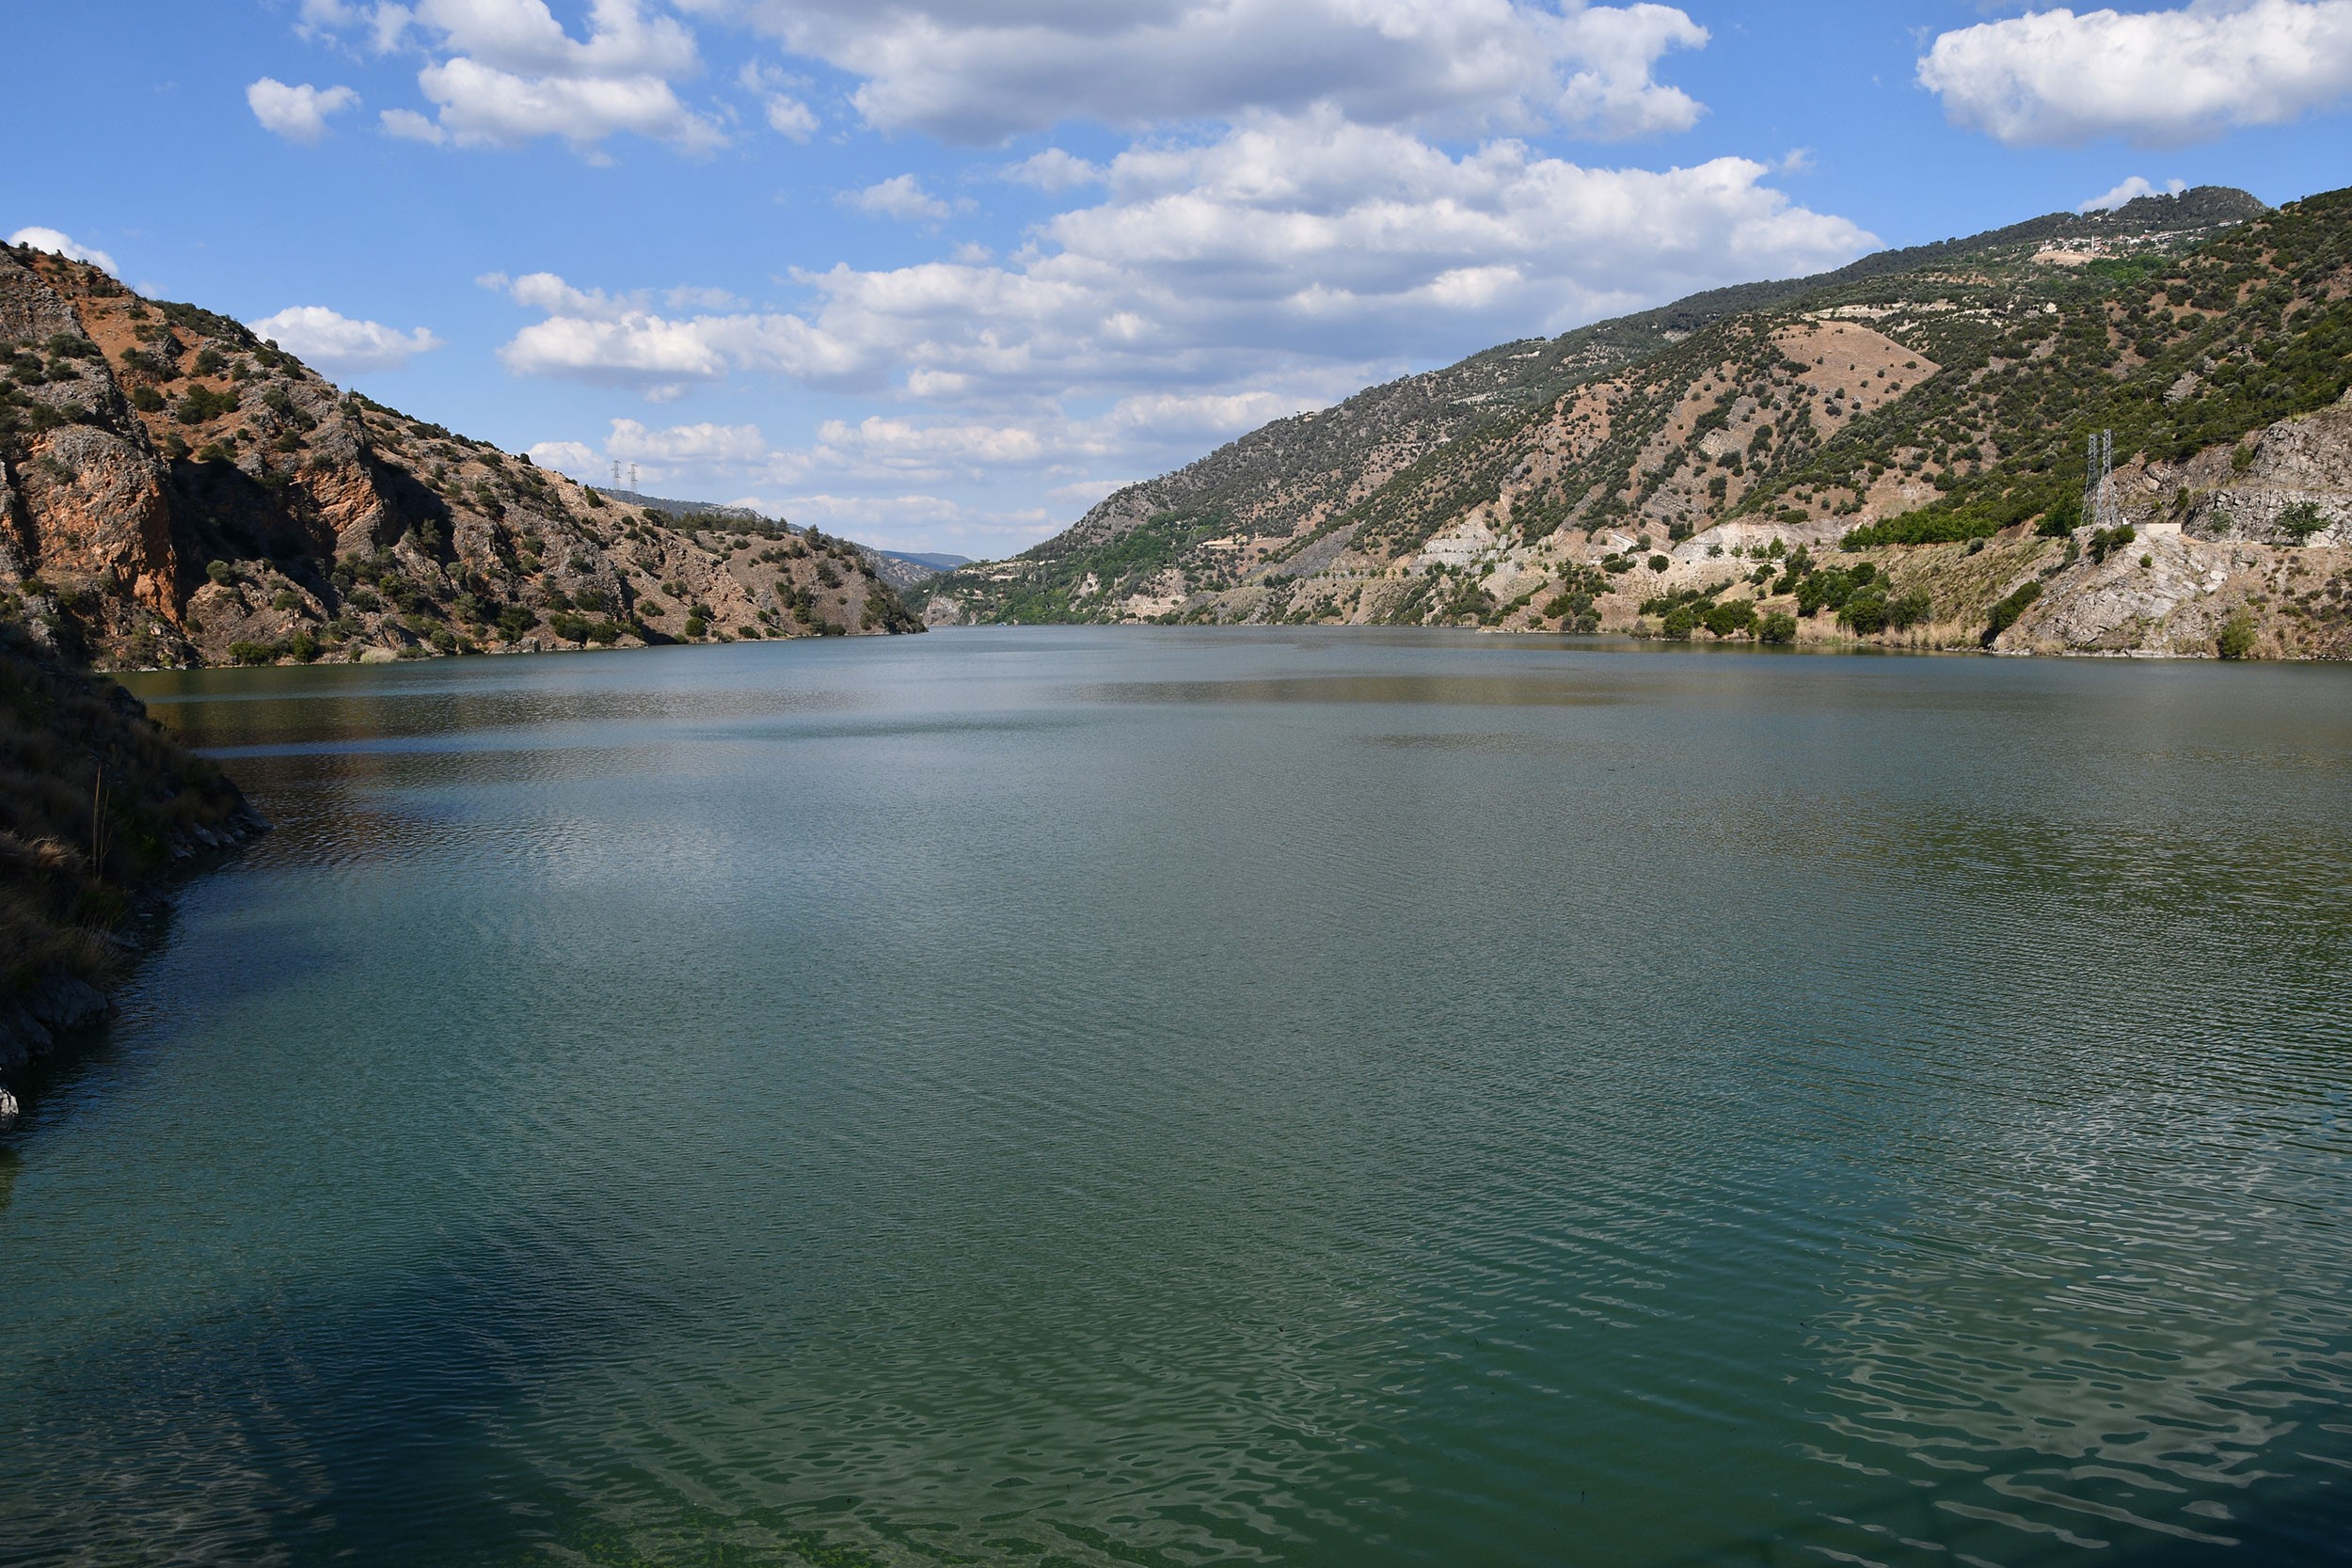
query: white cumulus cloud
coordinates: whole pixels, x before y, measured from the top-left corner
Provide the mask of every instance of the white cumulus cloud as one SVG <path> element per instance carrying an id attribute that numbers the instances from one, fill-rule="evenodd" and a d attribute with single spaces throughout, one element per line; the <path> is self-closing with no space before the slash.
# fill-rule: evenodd
<path id="1" fill-rule="evenodd" d="M 1566 0 L 1556 8 L 1519 0 L 1161 0 L 1117 6 L 1088 0 L 679 0 L 686 10 L 753 20 L 793 50 L 864 79 L 852 100 L 869 125 L 984 144 L 1078 118 L 1128 128 L 1329 105 L 1364 123 L 1450 122 L 1459 126 L 1553 124 L 1608 137 L 1686 130 L 1702 111 L 1686 93 L 1655 81 L 1655 66 L 1668 52 L 1703 46 L 1709 35 L 1679 8 L 1655 3 L 1600 7 Z"/>
<path id="2" fill-rule="evenodd" d="M 2075 211 L 2085 214 L 2114 211 L 2137 198 L 2158 194 L 2178 195 L 2187 189 L 2185 182 L 2177 179 L 2169 180 L 2161 188 L 2141 176 L 2135 175 L 2125 179 L 2108 192 L 2080 203 Z"/>
<path id="3" fill-rule="evenodd" d="M 2046 10 L 1944 33 L 1918 64 L 1918 81 L 1941 98 L 1952 121 L 2011 145 L 2077 145 L 2110 136 L 2145 146 L 2175 146 L 2216 136 L 2232 128 L 2285 123 L 2352 96 L 2352 0 L 2197 0 L 2182 8 L 2143 12 Z"/>
<path id="4" fill-rule="evenodd" d="M 440 145 L 447 141 L 447 135 L 439 124 L 423 115 L 406 108 L 397 108 L 383 111 L 378 119 L 385 134 L 399 138 L 418 141 L 429 145 Z"/>
<path id="5" fill-rule="evenodd" d="M 269 131 L 288 140 L 315 145 L 329 134 L 328 118 L 357 105 L 360 100 L 354 89 L 340 86 L 322 89 L 307 84 L 293 86 L 263 76 L 246 88 L 246 101 L 257 120 Z"/>
<path id="6" fill-rule="evenodd" d="M 59 254 L 71 259 L 98 266 L 110 275 L 119 277 L 119 271 L 113 258 L 104 251 L 80 244 L 63 232 L 50 228 L 35 226 L 21 229 L 9 236 L 8 243 L 15 245 L 28 245 L 38 250 Z"/>
<path id="7" fill-rule="evenodd" d="M 607 457 L 675 467 L 704 468 L 735 468 L 767 460 L 771 451 L 756 424 L 727 425 L 707 422 L 653 429 L 635 420 L 613 419 L 605 450 Z"/>
<path id="8" fill-rule="evenodd" d="M 950 214 L 949 205 L 925 190 L 916 175 L 901 174 L 840 198 L 842 204 L 867 214 L 910 222 L 943 221 Z"/>
<path id="9" fill-rule="evenodd" d="M 373 321 L 351 319 L 322 306 L 299 306 L 247 323 L 255 332 L 316 367 L 338 374 L 352 375 L 400 369 L 413 356 L 443 347 L 442 340 L 424 327 L 404 332 Z"/>
<path id="10" fill-rule="evenodd" d="M 514 372 L 665 389 L 742 372 L 774 373 L 827 389 L 875 391 L 892 385 L 941 404 L 1133 395 L 1152 390 L 1224 394 L 1311 369 L 1447 355 L 1644 306 L 1725 282 L 1820 271 L 1871 248 L 1872 238 L 1848 220 L 1801 208 L 1769 184 L 1766 165 L 1730 157 L 1662 171 L 1587 167 L 1500 141 L 1457 157 L 1400 130 L 1359 127 L 1329 114 L 1257 122 L 1197 146 L 1133 148 L 1104 169 L 1106 198 L 1044 222 L 1034 245 L 1005 263 L 977 260 L 796 274 L 815 301 L 802 311 L 663 313 L 644 294 L 614 296 L 543 274 L 499 285 L 547 318 L 521 330 L 501 353 Z"/>
<path id="11" fill-rule="evenodd" d="M 649 14 L 644 0 L 592 0 L 586 38 L 575 39 L 542 0 L 418 0 L 412 5 L 379 4 L 365 8 L 342 0 L 305 0 L 303 24 L 316 33 L 363 28 L 379 53 L 416 48 L 428 56 L 417 79 L 435 114 L 395 108 L 380 117 L 387 134 L 429 143 L 510 147 L 544 137 L 557 137 L 590 154 L 615 134 L 631 133 L 692 153 L 723 146 L 726 136 L 716 119 L 690 108 L 678 96 L 676 85 L 699 74 L 701 67 L 693 34 L 675 17 Z"/>
<path id="12" fill-rule="evenodd" d="M 1048 148 L 1003 170 L 1003 177 L 1011 182 L 1032 185 L 1050 192 L 1058 192 L 1101 182 L 1104 171 L 1096 165 L 1058 148 Z"/>
<path id="13" fill-rule="evenodd" d="M 765 106 L 767 120 L 772 130 L 793 141 L 807 142 L 820 127 L 817 115 L 805 103 L 789 95 L 779 94 L 768 98 Z"/>

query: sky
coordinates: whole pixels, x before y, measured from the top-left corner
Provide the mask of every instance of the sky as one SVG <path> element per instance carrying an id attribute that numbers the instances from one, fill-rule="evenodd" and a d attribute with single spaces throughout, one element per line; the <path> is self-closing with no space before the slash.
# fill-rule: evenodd
<path id="1" fill-rule="evenodd" d="M 2352 0 L 2203 0 L 2083 11 L 1963 0 L 1581 5 L 1573 0 L 8 0 L 0 18 L 11 89 L 0 98 L 0 234 L 95 259 L 142 292 L 236 315 L 346 387 L 596 483 L 629 464 L 646 493 L 744 503 L 887 547 L 998 558 L 1057 532 L 1118 486 L 1175 467 L 1272 418 L 1329 404 L 1368 385 L 1728 282 L 1817 273 L 1867 253 L 2189 184 L 2237 184 L 2274 203 L 2352 182 Z"/>

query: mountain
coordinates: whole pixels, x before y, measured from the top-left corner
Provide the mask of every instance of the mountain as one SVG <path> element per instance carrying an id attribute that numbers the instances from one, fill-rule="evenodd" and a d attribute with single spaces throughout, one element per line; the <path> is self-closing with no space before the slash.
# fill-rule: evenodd
<path id="1" fill-rule="evenodd" d="M 2347 650 L 2340 557 L 2352 514 L 2352 412 L 2331 411 L 2352 382 L 2352 192 L 2315 197 L 2274 213 L 2245 193 L 2208 187 L 2094 215 L 2053 214 L 1988 233 L 1871 257 L 1820 277 L 1724 289 L 1550 340 L 1517 342 L 1256 431 L 1182 470 L 1116 493 L 1064 533 L 1013 560 L 956 571 L 929 586 L 926 615 L 934 621 L 1367 622 L 1756 637 L 2043 650 L 2214 652 L 2324 654 Z M 2116 432 L 2116 514 L 2078 517 L 2088 436 Z"/>
<path id="2" fill-rule="evenodd" d="M 689 518 L 629 505 L 493 447 L 339 389 L 240 324 L 194 306 L 145 300 L 97 268 L 26 247 L 0 248 L 0 622 L 22 623 L 40 644 L 111 666 L 415 657 L 437 654 L 921 629 L 872 553 L 816 532 L 723 513 Z"/>
<path id="3" fill-rule="evenodd" d="M 640 508 L 655 520 L 712 519 L 775 529 L 778 525 L 755 509 L 739 505 L 659 498 L 631 491 L 606 489 L 602 494 L 626 505 Z M 866 560 L 873 574 L 893 589 L 902 592 L 915 587 L 957 566 L 970 563 L 969 558 L 948 555 L 909 554 L 847 541 Z"/>

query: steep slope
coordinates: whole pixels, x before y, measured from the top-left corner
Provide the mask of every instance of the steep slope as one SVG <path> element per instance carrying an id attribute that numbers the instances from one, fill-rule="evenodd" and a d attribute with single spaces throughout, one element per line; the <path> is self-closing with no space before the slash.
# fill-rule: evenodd
<path id="1" fill-rule="evenodd" d="M 1344 620 L 1677 632 L 1708 621 L 1743 637 L 1785 612 L 1799 635 L 1972 643 L 1992 629 L 1992 608 L 2051 571 L 2046 599 L 2003 620 L 2000 646 L 2211 651 L 2233 623 L 2261 650 L 2323 653 L 2338 644 L 2325 611 L 2288 614 L 2280 587 L 2298 572 L 2330 577 L 2348 508 L 2336 420 L 2307 418 L 2344 395 L 2352 349 L 2345 194 L 2315 198 L 2273 214 L 2238 192 L 2138 201 L 2104 220 L 2054 216 L 1973 239 L 1871 259 L 1821 279 L 1732 290 L 1543 344 L 1494 351 L 1564 368 L 1520 406 L 1472 420 L 1457 411 L 1383 422 L 1380 452 L 1340 461 L 1272 426 L 1184 471 L 1115 498 L 1072 531 L 1015 561 L 952 575 L 935 588 L 929 613 L 949 619 Z M 2145 584 L 2109 582 L 2108 550 L 2075 514 L 2088 434 L 2117 431 L 2124 515 L 2181 552 L 2236 548 L 2232 558 L 2161 565 L 2148 547 Z M 1804 564 L 1842 541 L 1877 583 L 1851 614 L 1834 579 L 1810 601 L 1799 595 L 1811 572 L 1778 565 L 1799 546 Z M 1384 388 L 1318 419 L 1359 424 L 1398 405 Z M 1412 384 L 1426 406 L 1493 354 Z M 1309 472 L 1256 483 L 1279 450 Z M 2209 587 L 2185 594 L 2154 582 L 2164 572 Z M 2064 608 L 2080 594 L 2109 605 L 2095 616 Z M 1563 349 L 1589 356 L 1571 375 Z"/>
<path id="2" fill-rule="evenodd" d="M 0 1078 L 50 1045 L 55 1035 L 103 1015 L 103 990 L 121 972 L 123 948 L 116 933 L 134 912 L 134 901 L 181 861 L 243 838 L 262 825 L 215 766 L 180 751 L 121 688 L 67 666 L 30 645 L 22 629 L 0 626 Z M 0 1091 L 0 1124 L 7 1120 L 6 1095 Z"/>
<path id="3" fill-rule="evenodd" d="M 440 653 L 920 629 L 866 551 L 823 536 L 729 515 L 685 519 L 626 506 L 520 458 L 338 389 L 239 324 L 195 307 L 142 300 L 99 269 L 23 247 L 0 247 L 0 619 L 21 619 L 43 643 L 114 666 L 418 657 Z"/>

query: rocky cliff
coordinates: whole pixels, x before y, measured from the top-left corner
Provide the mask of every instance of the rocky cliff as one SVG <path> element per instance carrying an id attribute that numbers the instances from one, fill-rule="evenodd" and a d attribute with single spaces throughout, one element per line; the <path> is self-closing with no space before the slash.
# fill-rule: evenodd
<path id="1" fill-rule="evenodd" d="M 1018 559 L 952 573 L 930 590 L 930 619 L 1369 622 L 2052 651 L 2343 655 L 2352 437 L 2338 404 L 2352 384 L 2352 192 L 2316 197 L 2274 213 L 2242 193 L 2206 189 L 2090 218 L 2059 214 L 1969 239 L 1870 258 L 1825 277 L 1726 290 L 1553 341 L 1518 343 L 1255 433 L 1184 470 L 1114 496 L 1070 531 Z M 2118 516 L 2081 515 L 2088 436 L 2116 432 Z"/>
<path id="2" fill-rule="evenodd" d="M 0 247 L 0 615 L 66 655 L 117 666 L 414 657 L 451 653 L 920 630 L 869 552 L 837 540 L 724 513 L 687 519 L 617 501 L 512 454 L 340 390 L 240 324 L 195 307 L 144 300 L 95 267 L 22 247 Z"/>

